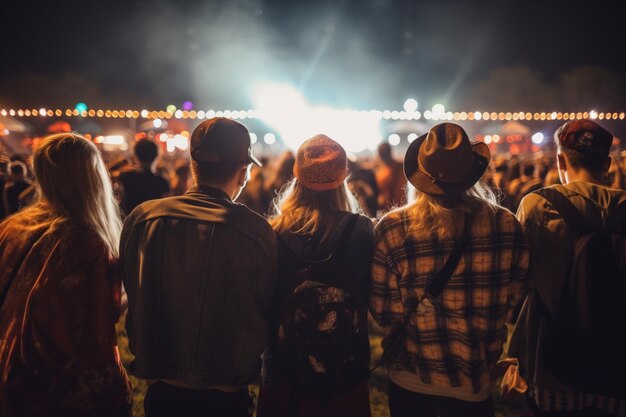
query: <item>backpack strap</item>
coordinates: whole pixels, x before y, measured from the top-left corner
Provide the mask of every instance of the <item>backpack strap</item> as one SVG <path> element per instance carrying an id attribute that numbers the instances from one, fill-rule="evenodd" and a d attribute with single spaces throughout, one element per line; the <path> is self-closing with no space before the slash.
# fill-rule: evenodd
<path id="1" fill-rule="evenodd" d="M 466 215 L 464 219 L 464 233 L 460 240 L 456 240 L 452 251 L 444 265 L 435 278 L 429 285 L 425 291 L 425 296 L 435 299 L 441 293 L 449 281 L 460 260 L 461 257 L 465 251 L 469 238 L 471 223 L 471 216 Z"/>
<path id="2" fill-rule="evenodd" d="M 617 213 L 611 212 L 608 217 L 606 226 L 608 230 L 622 235 L 626 236 L 626 204 L 622 204 L 622 206 L 616 209 Z"/>
<path id="3" fill-rule="evenodd" d="M 348 244 L 358 220 L 359 215 L 355 214 L 352 214 L 340 238 L 336 247 L 336 251 L 332 256 L 335 261 L 339 263 L 342 261 L 348 246 Z"/>
<path id="4" fill-rule="evenodd" d="M 577 236 L 579 237 L 589 233 L 590 229 L 586 220 L 576 207 L 565 195 L 553 188 L 543 188 L 534 192 L 549 202 L 553 207 L 561 216 L 570 230 Z"/>

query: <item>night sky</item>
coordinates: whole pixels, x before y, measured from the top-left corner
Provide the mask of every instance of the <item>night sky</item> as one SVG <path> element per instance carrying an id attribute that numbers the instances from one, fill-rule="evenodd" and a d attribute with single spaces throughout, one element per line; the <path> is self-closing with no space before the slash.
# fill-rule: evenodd
<path id="1" fill-rule="evenodd" d="M 50 1 L 46 2 L 6 1 L 1 7 L 2 63 L 0 67 L 0 106 L 28 107 L 49 106 L 69 106 L 83 100 L 91 106 L 159 108 L 189 100 L 204 108 L 251 108 L 251 91 L 262 82 L 288 83 L 301 90 L 310 103 L 362 109 L 401 108 L 405 98 L 416 97 L 422 109 L 440 101 L 453 110 L 472 103 L 472 94 L 500 68 L 525 68 L 540 80 L 537 91 L 562 82 L 568 73 L 580 67 L 597 67 L 608 73 L 611 80 L 600 99 L 615 107 L 624 104 L 624 76 L 626 65 L 626 14 L 618 8 L 619 2 L 443 1 L 342 0 L 301 2 L 248 0 L 195 2 L 187 1 L 110 0 L 106 1 Z M 486 95 L 473 98 L 485 106 L 543 105 L 517 93 L 503 102 Z M 550 105 L 571 105 L 565 97 L 551 98 Z M 512 76 L 511 87 L 521 81 Z"/>

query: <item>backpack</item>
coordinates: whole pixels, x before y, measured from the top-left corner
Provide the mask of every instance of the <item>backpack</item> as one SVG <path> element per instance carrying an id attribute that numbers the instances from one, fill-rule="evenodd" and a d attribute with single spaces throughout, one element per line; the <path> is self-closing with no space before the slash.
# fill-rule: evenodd
<path id="1" fill-rule="evenodd" d="M 553 188 L 545 188 L 536 192 L 550 203 L 561 216 L 574 235 L 574 255 L 570 270 L 564 281 L 559 302 L 552 316 L 544 309 L 548 319 L 548 332 L 543 348 L 542 366 L 566 385 L 586 393 L 593 393 L 623 397 L 626 389 L 626 229 L 618 230 L 617 225 L 606 224 L 601 230 L 592 230 L 583 216 L 568 198 Z M 612 216 L 619 222 L 623 216 Z"/>
<path id="2" fill-rule="evenodd" d="M 335 251 L 330 253 L 321 260 L 302 259 L 287 244 L 280 240 L 292 254 L 296 264 L 296 270 L 280 313 L 276 349 L 277 366 L 286 371 L 290 390 L 290 409 L 294 411 L 300 396 L 316 400 L 323 406 L 335 396 L 346 392 L 358 382 L 367 378 L 367 369 L 369 358 L 366 311 L 360 287 L 342 261 L 350 236 L 359 217 L 354 214 L 349 220 Z"/>

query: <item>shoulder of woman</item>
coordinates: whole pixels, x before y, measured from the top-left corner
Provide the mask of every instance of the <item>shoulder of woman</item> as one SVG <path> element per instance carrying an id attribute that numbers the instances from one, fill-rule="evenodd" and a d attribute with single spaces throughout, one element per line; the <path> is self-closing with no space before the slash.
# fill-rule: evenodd
<path id="1" fill-rule="evenodd" d="M 364 215 L 358 214 L 356 226 L 357 229 L 362 231 L 366 231 L 369 233 L 373 233 L 374 227 L 374 220 Z"/>
<path id="2" fill-rule="evenodd" d="M 60 238 L 64 249 L 78 255 L 103 256 L 107 256 L 108 251 L 106 246 L 100 235 L 92 228 L 88 226 L 68 223 L 68 224 L 63 225 L 59 231 L 59 240 Z"/>

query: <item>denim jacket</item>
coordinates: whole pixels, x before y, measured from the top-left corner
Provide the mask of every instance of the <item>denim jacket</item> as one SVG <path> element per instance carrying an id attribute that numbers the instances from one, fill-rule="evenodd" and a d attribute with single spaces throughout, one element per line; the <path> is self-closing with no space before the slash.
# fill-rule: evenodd
<path id="1" fill-rule="evenodd" d="M 130 370 L 133 374 L 141 378 L 170 380 L 200 390 L 216 386 L 242 386 L 251 382 L 260 372 L 260 356 L 268 340 L 268 318 L 276 281 L 277 257 L 275 235 L 266 220 L 243 205 L 232 202 L 226 193 L 217 189 L 195 186 L 182 196 L 145 202 L 132 211 L 125 221 L 120 244 L 120 255 L 124 283 L 128 296 L 128 313 L 126 324 L 131 350 L 135 358 Z"/>

